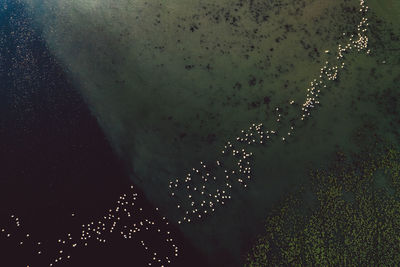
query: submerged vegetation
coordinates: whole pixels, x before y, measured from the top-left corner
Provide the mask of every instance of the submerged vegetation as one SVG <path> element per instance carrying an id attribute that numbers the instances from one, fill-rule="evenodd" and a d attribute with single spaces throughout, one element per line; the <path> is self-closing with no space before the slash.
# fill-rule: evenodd
<path id="1" fill-rule="evenodd" d="M 245 265 L 249 267 L 262 266 L 354 266 L 393 266 L 400 263 L 400 152 L 390 147 L 385 149 L 377 154 L 367 153 L 350 160 L 341 157 L 332 168 L 326 171 L 312 171 L 311 176 L 311 190 L 306 198 L 306 187 L 302 187 L 299 193 L 288 197 L 271 215 L 267 220 L 266 233 L 257 242 L 248 255 Z M 313 195 L 315 199 L 311 200 L 309 195 Z"/>

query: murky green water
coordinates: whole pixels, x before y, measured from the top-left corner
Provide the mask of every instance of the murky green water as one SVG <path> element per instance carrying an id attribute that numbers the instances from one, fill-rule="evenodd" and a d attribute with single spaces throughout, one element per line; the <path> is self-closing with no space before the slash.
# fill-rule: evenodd
<path id="1" fill-rule="evenodd" d="M 306 0 L 302 1 L 141 1 L 41 1 L 27 0 L 43 27 L 50 49 L 63 61 L 78 85 L 118 155 L 125 159 L 132 172 L 132 179 L 169 218 L 178 219 L 179 215 L 174 199 L 169 196 L 168 185 L 171 178 L 182 177 L 200 161 L 215 162 L 225 142 L 234 138 L 253 123 L 263 123 L 266 128 L 287 131 L 291 119 L 299 116 L 310 83 L 319 73 L 326 60 L 334 62 L 338 43 L 345 43 L 349 35 L 356 30 L 361 17 L 358 11 L 359 1 Z M 385 4 L 396 5 L 394 1 L 386 0 L 384 5 L 372 0 L 368 17 L 371 25 L 370 42 L 371 55 L 366 55 L 365 51 L 346 55 L 346 67 L 340 72 L 338 80 L 328 82 L 321 95 L 321 103 L 305 124 L 300 124 L 286 143 L 276 140 L 264 146 L 245 148 L 254 153 L 253 177 L 247 189 L 233 189 L 231 201 L 207 218 L 181 227 L 186 235 L 208 255 L 214 264 L 239 264 L 242 251 L 261 228 L 267 211 L 286 193 L 307 179 L 307 170 L 327 165 L 333 152 L 339 149 L 347 153 L 357 151 L 371 140 L 370 133 L 376 133 L 394 142 L 398 142 L 398 93 L 400 77 L 399 56 L 399 27 L 388 24 L 395 22 L 398 7 L 388 8 Z M 280 107 L 283 115 L 282 123 L 277 123 L 275 107 Z"/>

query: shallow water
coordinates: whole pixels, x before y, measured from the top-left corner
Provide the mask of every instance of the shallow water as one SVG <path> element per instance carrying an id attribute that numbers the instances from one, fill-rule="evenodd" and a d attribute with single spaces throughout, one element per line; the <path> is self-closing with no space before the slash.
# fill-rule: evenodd
<path id="1" fill-rule="evenodd" d="M 298 116 L 310 82 L 319 75 L 319 71 L 326 60 L 333 61 L 335 56 L 332 51 L 354 31 L 361 17 L 357 12 L 359 1 L 240 1 L 236 2 L 226 1 L 154 1 L 150 3 L 143 1 L 31 1 L 26 1 L 42 28 L 50 49 L 66 65 L 117 154 L 124 160 L 130 169 L 133 182 L 143 190 L 148 198 L 170 218 L 177 221 L 180 215 L 173 198 L 169 197 L 168 182 L 176 177 L 183 177 L 200 161 L 215 162 L 225 142 L 232 139 L 253 123 L 262 122 L 266 128 L 287 131 L 292 117 Z M 267 211 L 286 193 L 307 180 L 307 169 L 326 166 L 334 151 L 355 152 L 370 141 L 368 133 L 375 132 L 394 142 L 398 142 L 397 102 L 396 97 L 399 82 L 398 40 L 391 40 L 390 32 L 397 30 L 383 21 L 369 34 L 372 54 L 368 56 L 363 52 L 346 55 L 346 68 L 341 72 L 338 80 L 329 82 L 321 97 L 321 104 L 304 125 L 299 125 L 286 143 L 276 140 L 264 146 L 245 148 L 255 154 L 252 180 L 246 189 L 234 189 L 231 201 L 208 218 L 180 227 L 193 243 L 208 254 L 212 265 L 238 265 L 243 251 L 261 228 Z M 284 116 L 283 123 L 276 123 L 275 107 L 280 107 Z M 371 24 L 380 19 L 371 17 Z M 371 9 L 379 4 L 371 2 Z"/>

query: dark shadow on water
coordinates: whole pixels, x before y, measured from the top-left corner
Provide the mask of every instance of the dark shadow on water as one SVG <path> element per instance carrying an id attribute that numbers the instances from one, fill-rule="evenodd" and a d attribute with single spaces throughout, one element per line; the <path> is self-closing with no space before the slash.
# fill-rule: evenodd
<path id="1" fill-rule="evenodd" d="M 22 225 L 20 231 L 8 239 L 0 235 L 0 247 L 3 266 L 48 266 L 53 255 L 43 255 L 42 259 L 37 257 L 37 245 L 31 241 L 20 247 L 17 242 L 29 232 L 33 240 L 40 240 L 43 244 L 42 251 L 53 251 L 59 237 L 78 230 L 81 225 L 105 214 L 108 208 L 112 207 L 120 194 L 127 192 L 131 183 L 124 162 L 117 158 L 97 122 L 83 99 L 68 78 L 59 62 L 48 51 L 39 31 L 32 26 L 33 22 L 24 12 L 23 6 L 14 1 L 5 1 L 5 5 L 0 7 L 0 184 L 0 226 L 10 226 L 10 217 L 13 213 L 20 218 Z M 108 244 L 99 245 L 95 242 L 87 248 L 77 250 L 71 257 L 71 261 L 62 266 L 146 266 L 150 256 L 145 254 L 138 240 L 128 242 L 117 236 L 110 238 Z M 172 234 L 175 243 L 180 249 L 180 257 L 174 261 L 174 266 L 206 266 L 201 256 L 182 235 L 178 229 L 172 226 Z M 162 215 L 157 212 L 140 190 L 135 188 L 139 196 L 137 204 L 147 211 L 145 215 L 157 222 L 161 222 Z M 153 242 L 161 242 L 160 236 L 155 236 Z M 76 214 L 74 218 L 70 216 L 72 212 Z"/>

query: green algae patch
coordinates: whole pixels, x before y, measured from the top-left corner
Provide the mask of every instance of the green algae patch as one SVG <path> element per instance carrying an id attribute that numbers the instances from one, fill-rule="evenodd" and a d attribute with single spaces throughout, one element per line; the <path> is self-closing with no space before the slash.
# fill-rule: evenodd
<path id="1" fill-rule="evenodd" d="M 266 222 L 266 233 L 257 240 L 256 244 L 247 255 L 245 266 L 253 267 L 264 266 L 375 266 L 394 266 L 400 262 L 400 175 L 400 152 L 392 148 L 386 148 L 377 154 L 367 153 L 359 157 L 349 160 L 342 158 L 329 170 L 319 171 L 312 171 L 310 175 L 311 189 L 316 197 L 318 203 L 317 207 L 311 210 L 307 208 L 302 197 L 303 187 L 298 194 L 289 196 L 282 204 L 271 213 Z"/>

